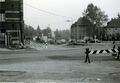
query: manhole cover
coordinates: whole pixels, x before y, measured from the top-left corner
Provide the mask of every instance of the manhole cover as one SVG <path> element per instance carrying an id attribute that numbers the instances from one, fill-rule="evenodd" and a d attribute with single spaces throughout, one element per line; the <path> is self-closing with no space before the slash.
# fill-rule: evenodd
<path id="1" fill-rule="evenodd" d="M 0 71 L 0 76 L 16 76 L 21 75 L 27 72 L 23 71 Z"/>

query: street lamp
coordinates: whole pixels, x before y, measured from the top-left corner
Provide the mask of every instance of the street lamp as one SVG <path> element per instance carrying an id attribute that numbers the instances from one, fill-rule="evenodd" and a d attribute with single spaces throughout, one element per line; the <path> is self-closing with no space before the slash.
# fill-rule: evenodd
<path id="1" fill-rule="evenodd" d="M 73 18 L 70 18 L 70 19 L 66 20 L 66 22 L 70 22 L 72 27 L 73 22 Z M 71 29 L 70 29 L 70 34 L 71 34 Z M 69 36 L 70 38 L 69 39 L 71 39 L 71 36 Z M 71 20 L 70 20 L 71 19 Z"/>

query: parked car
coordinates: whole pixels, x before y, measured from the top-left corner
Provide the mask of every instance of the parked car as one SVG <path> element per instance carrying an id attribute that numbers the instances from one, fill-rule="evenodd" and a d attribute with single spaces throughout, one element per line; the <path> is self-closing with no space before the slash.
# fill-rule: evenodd
<path id="1" fill-rule="evenodd" d="M 97 39 L 96 40 L 94 39 L 90 39 L 89 41 L 88 39 L 88 42 L 93 43 L 97 42 L 95 43 L 101 43 L 101 41 Z"/>
<path id="2" fill-rule="evenodd" d="M 72 40 L 67 43 L 70 45 L 77 45 L 77 43 L 73 40 Z"/>
<path id="3" fill-rule="evenodd" d="M 55 44 L 55 40 L 53 39 L 48 39 L 47 43 L 48 42 L 50 44 Z"/>
<path id="4" fill-rule="evenodd" d="M 57 40 L 56 43 L 59 44 L 65 44 L 66 42 L 66 40 L 62 39 L 61 40 Z"/>
<path id="5" fill-rule="evenodd" d="M 21 43 L 16 43 L 10 46 L 13 48 L 20 49 L 22 49 L 24 48 L 24 45 Z"/>
<path id="6" fill-rule="evenodd" d="M 77 40 L 77 43 L 85 43 L 87 41 L 83 40 Z"/>

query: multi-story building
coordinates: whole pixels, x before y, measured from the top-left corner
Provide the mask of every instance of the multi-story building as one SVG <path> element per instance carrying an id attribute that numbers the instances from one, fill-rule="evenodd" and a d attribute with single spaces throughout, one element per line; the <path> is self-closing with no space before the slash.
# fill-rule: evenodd
<path id="1" fill-rule="evenodd" d="M 91 29 L 89 29 L 91 25 L 90 24 L 87 19 L 86 21 L 84 18 L 79 18 L 77 22 L 74 23 L 71 27 L 71 39 L 76 41 L 81 40 L 82 40 L 86 37 L 90 37 L 92 32 Z"/>
<path id="2" fill-rule="evenodd" d="M 1 39 L 0 37 L 0 43 L 5 44 L 7 46 L 12 44 L 17 43 L 23 42 L 23 34 L 22 36 L 23 32 L 23 21 L 24 23 L 23 18 L 23 0 L 0 0 L 0 34 L 1 34 L 5 37 Z"/>
<path id="3" fill-rule="evenodd" d="M 115 19 L 117 18 L 113 19 L 110 19 L 112 20 L 108 22 L 106 27 L 105 28 L 106 32 L 106 36 L 108 40 L 120 40 L 120 18 Z"/>

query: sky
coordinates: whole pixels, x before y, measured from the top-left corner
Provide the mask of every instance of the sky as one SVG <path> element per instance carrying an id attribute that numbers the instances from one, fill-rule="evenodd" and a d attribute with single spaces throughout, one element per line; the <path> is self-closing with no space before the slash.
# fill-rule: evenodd
<path id="1" fill-rule="evenodd" d="M 88 4 L 92 3 L 97 6 L 103 11 L 105 11 L 105 14 L 107 14 L 109 18 L 109 21 L 112 17 L 113 18 L 117 17 L 117 15 L 120 11 L 120 0 L 24 0 L 24 20 L 27 25 L 31 25 L 32 26 L 36 29 L 38 25 L 39 25 L 41 29 L 45 29 L 46 27 L 50 26 L 50 27 L 53 31 L 57 29 L 61 30 L 66 29 L 70 29 L 71 24 L 73 24 L 76 20 L 77 22 L 78 18 L 82 17 L 82 14 L 86 8 L 87 8 Z M 46 11 L 52 13 L 56 14 L 55 15 L 46 13 L 45 14 Z M 69 21 L 69 22 L 67 21 L 68 19 Z M 45 12 L 43 12 L 44 10 Z M 43 11 L 40 11 L 41 10 Z"/>

